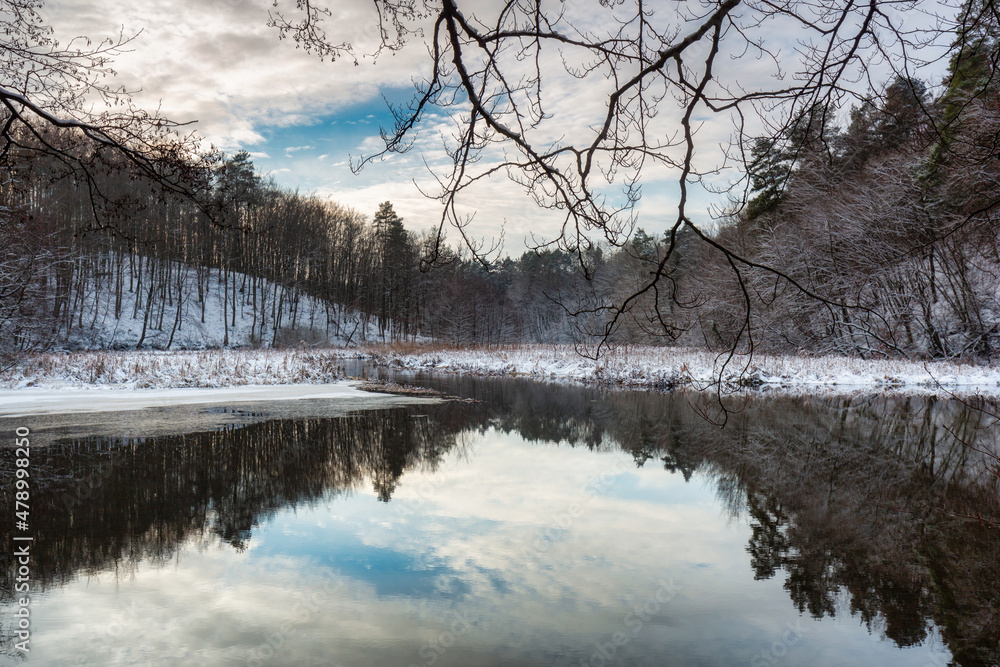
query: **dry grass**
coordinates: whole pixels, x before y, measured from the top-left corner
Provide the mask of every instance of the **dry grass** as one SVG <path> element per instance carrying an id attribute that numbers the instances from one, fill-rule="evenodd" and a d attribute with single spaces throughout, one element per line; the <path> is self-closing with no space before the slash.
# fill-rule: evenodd
<path id="1" fill-rule="evenodd" d="M 524 346 L 516 344 L 470 344 L 459 347 L 450 343 L 434 341 L 395 341 L 391 342 L 364 345 L 358 350 L 366 353 L 386 355 L 409 355 L 428 354 L 444 352 L 484 352 L 497 353 L 507 350 L 515 350 Z"/>
<path id="2" fill-rule="evenodd" d="M 436 397 L 441 397 L 446 395 L 442 392 L 429 388 L 406 385 L 401 385 L 397 383 L 388 381 L 369 381 L 358 386 L 360 390 L 378 393 L 386 393 L 398 395 Z"/>
<path id="3" fill-rule="evenodd" d="M 297 350 L 214 350 L 175 352 L 135 351 L 107 351 L 33 355 L 0 377 L 0 384 L 10 388 L 39 386 L 52 387 L 89 385 L 128 388 L 214 387 L 283 384 L 312 384 L 334 382 L 345 378 L 346 374 L 339 362 L 341 357 L 331 351 Z"/>
<path id="4" fill-rule="evenodd" d="M 943 386 L 966 393 L 996 394 L 1000 385 L 1000 368 L 947 362 L 914 362 L 903 360 L 868 360 L 844 357 L 814 357 L 763 355 L 726 357 L 702 350 L 631 345 L 614 348 L 595 360 L 581 356 L 572 345 L 520 345 L 455 349 L 446 345 L 398 344 L 365 347 L 357 353 L 382 366 L 493 376 L 522 376 L 629 387 L 666 389 L 683 386 L 701 390 L 720 387 L 724 391 L 765 390 L 816 391 L 841 393 L 865 389 L 911 393 L 938 392 Z"/>

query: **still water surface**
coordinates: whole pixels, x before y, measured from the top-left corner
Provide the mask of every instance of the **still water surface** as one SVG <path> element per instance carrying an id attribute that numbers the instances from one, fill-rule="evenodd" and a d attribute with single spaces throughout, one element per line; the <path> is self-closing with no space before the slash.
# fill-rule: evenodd
<path id="1" fill-rule="evenodd" d="M 315 402 L 139 412 L 81 424 L 75 417 L 34 419 L 31 653 L 22 661 L 10 640 L 14 562 L 4 553 L 4 661 L 43 665 L 278 665 L 409 666 L 548 665 L 991 665 L 1000 661 L 1000 543 L 996 531 L 959 515 L 997 510 L 996 494 L 968 443 L 992 440 L 981 414 L 962 404 L 923 398 L 753 399 L 721 429 L 699 414 L 713 405 L 686 394 L 613 392 L 509 380 L 403 376 L 480 402 L 421 403 L 345 414 Z M 0 522 L 3 544 L 12 544 L 13 521 L 6 509 Z M 140 437 L 144 417 L 158 424 L 156 437 Z M 3 471 L 10 480 L 14 453 L 4 447 Z M 2 507 L 13 507 L 10 485 L 5 484 Z"/>

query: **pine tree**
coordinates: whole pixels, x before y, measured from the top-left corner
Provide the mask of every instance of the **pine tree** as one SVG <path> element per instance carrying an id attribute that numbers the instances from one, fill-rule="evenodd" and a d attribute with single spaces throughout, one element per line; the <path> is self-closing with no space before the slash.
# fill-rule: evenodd
<path id="1" fill-rule="evenodd" d="M 373 230 L 375 241 L 377 285 L 376 303 L 378 323 L 383 336 L 388 328 L 392 336 L 409 333 L 410 325 L 410 289 L 412 285 L 413 253 L 410 237 L 403 225 L 403 220 L 395 211 L 391 203 L 387 201 L 381 204 L 373 219 Z"/>

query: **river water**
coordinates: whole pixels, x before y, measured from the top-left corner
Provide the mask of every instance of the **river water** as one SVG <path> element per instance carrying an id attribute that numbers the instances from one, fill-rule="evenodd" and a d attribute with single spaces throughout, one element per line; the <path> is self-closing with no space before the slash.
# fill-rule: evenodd
<path id="1" fill-rule="evenodd" d="M 1000 661 L 1000 530 L 968 516 L 999 516 L 995 481 L 986 474 L 978 447 L 995 447 L 996 430 L 975 406 L 925 397 L 755 398 L 731 403 L 724 428 L 712 398 L 680 393 L 626 392 L 505 380 L 396 373 L 396 378 L 478 401 L 422 402 L 379 410 L 330 410 L 322 401 L 161 409 L 101 416 L 32 418 L 30 654 L 16 649 L 16 563 L 11 551 L 3 554 L 3 662 L 45 665 L 295 665 L 390 666 L 567 665 L 992 665 Z M 13 484 L 3 484 L 0 526 L 4 545 L 15 544 Z M 14 477 L 13 431 L 23 420 L 2 420 L 4 480 Z"/>

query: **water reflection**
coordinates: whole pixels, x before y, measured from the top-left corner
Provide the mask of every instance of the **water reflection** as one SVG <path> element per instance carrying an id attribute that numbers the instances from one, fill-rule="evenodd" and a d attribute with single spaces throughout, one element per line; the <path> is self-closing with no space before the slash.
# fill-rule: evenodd
<path id="1" fill-rule="evenodd" d="M 810 624 L 800 647 L 781 656 L 782 664 L 823 664 L 827 660 L 927 664 L 940 655 L 901 651 L 944 641 L 956 665 L 989 665 L 1000 661 L 1000 540 L 997 529 L 960 517 L 977 512 L 999 516 L 996 488 L 967 442 L 996 444 L 981 411 L 957 402 L 921 398 L 759 399 L 748 402 L 722 430 L 702 418 L 694 397 L 556 387 L 527 382 L 456 379 L 433 379 L 449 391 L 480 398 L 482 403 L 413 406 L 328 418 L 302 418 L 229 425 L 223 430 L 159 438 L 71 438 L 33 451 L 32 525 L 36 535 L 31 576 L 56 599 L 100 606 L 96 583 L 86 596 L 75 585 L 103 573 L 141 588 L 173 562 L 176 578 L 202 577 L 213 582 L 209 599 L 234 599 L 207 622 L 228 625 L 224 641 L 216 640 L 206 662 L 244 663 L 273 631 L 259 620 L 219 618 L 270 599 L 280 606 L 280 592 L 240 580 L 219 588 L 227 571 L 254 572 L 302 593 L 331 590 L 295 628 L 302 641 L 271 643 L 273 664 L 305 664 L 309 651 L 333 650 L 320 639 L 330 633 L 344 646 L 340 664 L 595 664 L 625 659 L 622 664 L 776 664 L 762 651 L 778 643 L 799 610 Z M 857 619 L 883 643 L 868 653 L 840 654 L 836 640 L 823 643 L 825 619 Z M 13 559 L 4 553 L 3 600 L 13 596 Z M 364 624 L 364 641 L 348 643 L 343 626 Z M 785 610 L 764 594 L 771 581 L 784 590 Z M 70 619 L 37 610 L 59 634 Z M 13 516 L 2 513 L 0 531 L 9 545 Z M 5 476 L 13 469 L 12 451 L 3 451 Z M 13 507 L 12 488 L 5 485 L 0 502 Z M 454 647 L 433 643 L 451 632 Z M 153 606 L 169 620 L 170 604 Z"/>
<path id="2" fill-rule="evenodd" d="M 33 450 L 31 462 L 33 477 L 31 524 L 38 539 L 33 550 L 33 578 L 43 586 L 62 583 L 80 571 L 91 573 L 148 559 L 158 563 L 170 560 L 179 544 L 192 538 L 217 537 L 237 550 L 244 550 L 254 528 L 282 508 L 333 497 L 354 490 L 369 479 L 380 499 L 388 502 L 404 469 L 435 468 L 444 452 L 456 446 L 456 435 L 468 418 L 450 416 L 468 410 L 459 404 L 450 404 L 429 420 L 424 406 L 358 413 L 340 418 L 269 421 L 238 427 L 231 424 L 221 430 L 155 439 L 134 438 L 116 439 L 97 438 L 73 439 Z M 10 554 L 5 554 L 3 592 L 8 596 L 13 588 Z M 4 512 L 0 524 L 4 536 L 13 534 L 13 516 Z M 4 489 L 6 506 L 14 506 L 11 487 Z M 8 455 L 3 462 L 12 478 L 14 460 Z"/>

